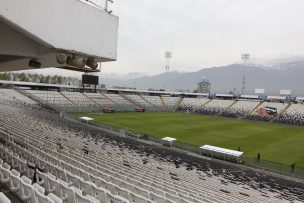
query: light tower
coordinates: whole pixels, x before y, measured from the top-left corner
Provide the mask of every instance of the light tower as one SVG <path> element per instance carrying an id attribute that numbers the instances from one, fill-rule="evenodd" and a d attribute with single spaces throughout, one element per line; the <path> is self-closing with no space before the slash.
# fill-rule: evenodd
<path id="1" fill-rule="evenodd" d="M 166 82 L 165 89 L 168 88 L 168 73 L 170 68 L 170 64 L 169 62 L 172 57 L 172 52 L 168 51 L 165 51 L 166 65 L 165 70 L 166 68 L 166 74 L 167 72 L 166 76 L 166 80 L 165 84 Z"/>
<path id="2" fill-rule="evenodd" d="M 245 61 L 243 63 L 242 78 L 242 94 L 245 94 L 246 90 L 246 81 L 245 74 L 245 70 L 247 63 L 248 59 L 250 58 L 250 54 L 246 53 L 241 55 L 241 59 Z"/>
<path id="3" fill-rule="evenodd" d="M 168 51 L 166 51 L 165 53 L 166 63 L 167 61 L 166 66 L 166 71 L 169 71 L 170 67 L 169 61 L 172 57 L 172 52 Z"/>

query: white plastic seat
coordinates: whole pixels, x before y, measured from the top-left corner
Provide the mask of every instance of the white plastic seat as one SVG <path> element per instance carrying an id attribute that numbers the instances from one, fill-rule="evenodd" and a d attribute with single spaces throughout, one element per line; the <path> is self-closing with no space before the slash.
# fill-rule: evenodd
<path id="1" fill-rule="evenodd" d="M 78 189 L 82 190 L 84 195 L 91 195 L 92 191 L 92 184 L 91 182 L 80 179 L 79 182 L 80 180 L 80 188 Z"/>
<path id="2" fill-rule="evenodd" d="M 34 186 L 31 185 L 32 181 L 28 178 L 26 176 L 22 176 L 21 179 L 21 196 L 20 196 L 22 200 L 28 203 L 33 203 L 37 202 L 34 200 L 36 199 L 35 196 L 35 190 Z"/>
<path id="3" fill-rule="evenodd" d="M 36 174 L 37 184 L 41 185 L 42 187 L 46 187 L 47 185 L 47 180 L 48 182 L 47 178 L 47 174 L 40 171 L 41 170 L 36 170 Z"/>
<path id="4" fill-rule="evenodd" d="M 48 194 L 48 196 L 52 201 L 53 199 L 54 203 L 63 203 L 63 202 L 59 197 L 52 193 Z"/>
<path id="5" fill-rule="evenodd" d="M 68 185 L 61 182 L 60 183 L 62 191 L 62 198 L 60 198 L 64 201 L 62 202 L 69 203 L 75 203 L 76 199 L 75 198 L 75 192 L 74 187 L 69 187 Z"/>
<path id="6" fill-rule="evenodd" d="M 128 190 L 121 188 L 117 186 L 115 186 L 115 191 L 116 189 L 117 195 L 118 195 L 128 200 L 130 200 L 130 192 Z"/>
<path id="7" fill-rule="evenodd" d="M 25 171 L 27 177 L 32 178 L 34 176 L 35 172 L 35 170 L 29 167 L 27 167 L 26 169 L 26 173 Z M 35 164 L 31 163 L 32 162 L 27 162 L 27 165 L 29 165 L 33 167 L 34 168 L 35 168 Z"/>
<path id="8" fill-rule="evenodd" d="M 47 192 L 49 193 L 53 193 L 57 196 L 61 196 L 61 188 L 60 183 L 59 181 L 55 179 L 55 177 L 49 174 L 47 178 L 48 180 L 48 188 Z"/>
<path id="9" fill-rule="evenodd" d="M 55 169 L 56 167 L 57 174 L 57 176 L 58 174 L 57 179 L 62 179 L 60 180 L 66 181 L 66 174 L 64 170 L 59 167 L 56 166 Z"/>
<path id="10" fill-rule="evenodd" d="M 9 183 L 10 177 L 10 166 L 6 163 L 4 163 L 0 165 L 0 180 L 2 184 L 6 184 Z"/>
<path id="11" fill-rule="evenodd" d="M 11 201 L 3 194 L 5 193 L 0 192 L 0 202 L 3 203 L 11 203 Z"/>
<path id="12" fill-rule="evenodd" d="M 122 199 L 115 195 L 113 195 L 109 193 L 107 193 L 107 202 L 110 203 L 122 203 L 126 202 L 122 200 Z"/>
<path id="13" fill-rule="evenodd" d="M 131 202 L 138 203 L 149 203 L 149 200 L 145 199 L 147 198 L 141 197 L 133 193 L 130 193 L 131 198 Z"/>
<path id="14" fill-rule="evenodd" d="M 80 193 L 77 192 L 75 193 L 76 201 L 75 203 L 93 203 L 92 199 L 91 199 L 88 197 L 84 196 Z"/>
<path id="15" fill-rule="evenodd" d="M 11 191 L 19 196 L 21 195 L 21 186 L 20 177 L 20 173 L 14 169 L 13 168 L 10 172 L 10 184 L 9 186 Z"/>
<path id="16" fill-rule="evenodd" d="M 19 156 L 19 161 L 18 170 L 20 173 L 21 174 L 25 173 L 27 168 L 27 164 L 26 160 L 20 157 Z"/>
<path id="17" fill-rule="evenodd" d="M 138 187 L 134 187 L 134 192 L 139 195 L 148 199 L 151 198 L 149 196 L 149 192 L 145 190 Z"/>
<path id="18" fill-rule="evenodd" d="M 77 177 L 69 172 L 66 172 L 66 181 L 68 184 L 69 185 L 74 185 L 75 181 L 76 183 Z"/>
<path id="19" fill-rule="evenodd" d="M 55 203 L 51 198 L 47 196 L 42 193 L 37 189 L 35 189 L 36 202 L 37 201 L 39 203 Z"/>
<path id="20" fill-rule="evenodd" d="M 115 195 L 116 192 L 113 184 L 109 182 L 104 182 L 104 186 L 106 190 L 110 191 L 111 193 Z"/>
<path id="21" fill-rule="evenodd" d="M 92 196 L 97 199 L 102 203 L 106 203 L 107 201 L 107 197 L 106 192 L 104 188 L 98 187 L 94 184 L 92 184 Z"/>
<path id="22" fill-rule="evenodd" d="M 166 199 L 165 198 L 151 192 L 150 195 L 150 199 L 155 202 L 160 203 L 167 203 Z"/>

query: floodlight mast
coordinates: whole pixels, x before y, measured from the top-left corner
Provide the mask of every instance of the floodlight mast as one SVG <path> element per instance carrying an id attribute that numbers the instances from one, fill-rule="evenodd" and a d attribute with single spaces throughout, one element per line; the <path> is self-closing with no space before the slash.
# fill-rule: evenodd
<path id="1" fill-rule="evenodd" d="M 244 54 L 243 55 L 242 53 L 241 58 L 243 61 L 242 77 L 242 94 L 244 95 L 246 92 L 246 80 L 245 73 L 245 69 L 247 65 L 248 59 L 250 59 L 250 54 L 246 53 Z"/>
<path id="2" fill-rule="evenodd" d="M 166 68 L 166 76 L 165 89 L 164 87 L 165 91 L 167 87 L 168 89 L 169 84 L 168 86 L 168 73 L 170 69 L 170 62 L 169 62 L 172 57 L 172 52 L 168 51 L 165 51 L 166 65 L 165 70 Z"/>

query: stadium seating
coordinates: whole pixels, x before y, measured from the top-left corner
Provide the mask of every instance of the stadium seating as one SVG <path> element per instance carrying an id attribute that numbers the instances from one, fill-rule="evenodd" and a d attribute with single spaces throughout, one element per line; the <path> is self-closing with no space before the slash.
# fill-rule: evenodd
<path id="1" fill-rule="evenodd" d="M 246 116 L 247 115 L 251 112 L 259 105 L 260 101 L 242 100 L 238 100 L 235 104 L 223 112 L 222 111 L 222 115 L 226 116 L 231 117 L 237 118 Z"/>
<path id="2" fill-rule="evenodd" d="M 180 98 L 180 97 L 164 96 L 162 96 L 162 99 L 168 111 L 173 111 L 177 104 Z"/>
<path id="3" fill-rule="evenodd" d="M 31 90 L 27 90 L 25 91 L 33 95 L 44 101 L 47 103 L 48 103 L 60 106 L 65 106 L 72 105 L 74 104 L 59 93 L 60 92 L 54 91 L 49 91 Z"/>
<path id="4" fill-rule="evenodd" d="M 213 99 L 208 103 L 201 107 L 202 108 L 197 109 L 197 112 L 207 114 L 219 114 L 225 110 L 227 108 L 232 105 L 235 101 L 233 100 L 227 100 Z"/>
<path id="5" fill-rule="evenodd" d="M 277 122 L 286 123 L 286 124 L 303 125 L 304 123 L 304 105 L 300 103 L 296 104 L 293 104 L 281 115 L 280 116 L 277 120 Z"/>
<path id="6" fill-rule="evenodd" d="M 268 183 L 266 179 L 258 182 L 259 175 L 248 172 L 223 172 L 219 176 L 215 169 L 227 169 L 227 166 L 206 160 L 202 160 L 185 154 L 155 147 L 124 138 L 111 136 L 104 132 L 98 131 L 60 118 L 53 114 L 46 111 L 37 112 L 33 114 L 31 109 L 23 109 L 9 105 L 0 104 L 0 158 L 4 161 L 0 166 L 0 180 L 2 184 L 6 184 L 16 195 L 25 200 L 30 199 L 40 202 L 136 202 L 278 202 L 288 197 L 296 201 L 303 201 L 303 189 L 296 185 L 289 187 L 283 184 L 277 184 L 275 191 L 269 184 L 276 181 L 276 178 Z M 217 100 L 213 105 L 225 108 L 233 103 L 218 104 Z M 258 184 L 263 184 L 263 191 L 259 190 Z M 192 170 L 188 169 L 187 164 L 194 166 Z M 21 177 L 19 169 L 24 171 Z M 300 191 L 299 195 L 294 191 Z M 37 182 L 32 185 L 33 181 Z"/>
<path id="7" fill-rule="evenodd" d="M 183 99 L 180 105 L 179 110 L 182 111 L 187 111 L 194 112 L 200 109 L 203 105 L 209 101 L 210 101 L 210 99 L 204 98 L 183 98 Z"/>
<path id="8" fill-rule="evenodd" d="M 271 120 L 281 113 L 288 105 L 288 103 L 267 102 L 266 102 L 264 102 L 250 115 L 248 116 L 250 119 L 257 120 L 269 121 Z"/>
<path id="9" fill-rule="evenodd" d="M 37 103 L 33 100 L 17 92 L 16 90 L 12 89 L 8 89 L 0 88 L 0 95 L 2 99 L 7 100 L 14 101 L 12 100 L 17 100 L 22 103 L 31 104 L 35 104 Z"/>
<path id="10" fill-rule="evenodd" d="M 159 96 L 155 96 L 143 95 L 143 98 L 153 105 L 158 111 L 165 111 L 166 109 Z"/>

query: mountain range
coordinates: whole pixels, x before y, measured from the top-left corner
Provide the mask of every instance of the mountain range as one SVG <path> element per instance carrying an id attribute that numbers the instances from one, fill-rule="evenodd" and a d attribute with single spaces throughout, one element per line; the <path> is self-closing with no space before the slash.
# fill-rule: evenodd
<path id="1" fill-rule="evenodd" d="M 174 71 L 152 76 L 142 76 L 138 73 L 134 73 L 135 78 L 125 79 L 115 77 L 103 76 L 100 77 L 101 83 L 114 86 L 120 86 L 135 87 L 138 89 L 149 89 L 147 88 L 160 89 L 166 87 L 166 90 L 175 91 L 187 90 L 191 92 L 197 88 L 197 84 L 203 77 L 208 79 L 211 83 L 211 93 L 227 93 L 231 91 L 240 93 L 241 89 L 243 65 L 241 64 L 233 64 L 227 66 L 207 68 L 194 72 L 183 72 L 183 73 Z M 256 88 L 265 89 L 266 94 L 279 95 L 280 89 L 287 89 L 291 90 L 293 95 L 304 95 L 304 59 L 303 61 L 299 61 L 280 63 L 269 66 L 251 64 L 247 65 L 245 70 L 246 82 L 246 93 L 252 94 Z"/>

